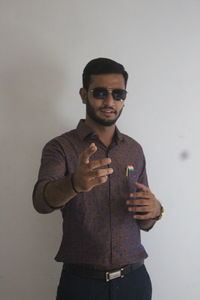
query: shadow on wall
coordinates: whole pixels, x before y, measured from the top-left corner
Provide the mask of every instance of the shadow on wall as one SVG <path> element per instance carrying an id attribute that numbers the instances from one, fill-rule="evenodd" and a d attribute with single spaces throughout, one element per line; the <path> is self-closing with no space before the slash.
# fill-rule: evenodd
<path id="1" fill-rule="evenodd" d="M 9 219 L 5 212 L 4 222 L 6 230 L 2 237 L 5 241 L 5 248 L 2 253 L 10 257 L 10 264 L 9 268 L 14 265 L 17 270 L 23 267 L 34 269 L 36 273 L 37 266 L 45 265 L 45 261 L 54 255 L 59 243 L 60 237 L 57 231 L 60 226 L 60 215 L 54 214 L 49 218 L 40 215 L 34 212 L 32 204 L 32 192 L 36 179 L 38 171 L 42 148 L 47 141 L 59 132 L 58 127 L 63 125 L 59 119 L 59 101 L 63 96 L 67 83 L 66 73 L 62 66 L 44 52 L 44 48 L 35 52 L 35 39 L 25 51 L 22 45 L 16 44 L 13 48 L 9 48 L 7 59 L 3 62 L 0 73 L 1 81 L 1 103 L 2 101 L 0 116 L 3 123 L 1 138 L 2 152 L 1 176 L 3 203 L 3 211 L 9 212 Z M 71 128 L 70 124 L 64 124 L 66 129 Z M 12 220 L 7 227 L 8 220 Z M 10 242 L 7 237 L 10 233 Z"/>

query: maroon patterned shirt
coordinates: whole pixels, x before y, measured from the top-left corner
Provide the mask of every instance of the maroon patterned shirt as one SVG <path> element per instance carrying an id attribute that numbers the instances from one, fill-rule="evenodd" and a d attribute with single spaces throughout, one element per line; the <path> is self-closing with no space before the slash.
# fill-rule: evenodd
<path id="1" fill-rule="evenodd" d="M 141 243 L 139 226 L 137 222 L 128 211 L 126 203 L 129 192 L 134 190 L 133 182 L 136 181 L 148 185 L 145 167 L 145 159 L 141 146 L 133 139 L 119 132 L 117 128 L 111 145 L 107 148 L 99 139 L 97 135 L 92 132 L 90 128 L 85 125 L 84 120 L 81 120 L 76 129 L 63 134 L 47 143 L 43 150 L 39 177 L 34 189 L 33 198 L 34 208 L 41 213 L 49 213 L 54 210 L 45 202 L 44 195 L 45 185 L 50 181 L 58 179 L 74 172 L 77 166 L 79 156 L 93 141 L 98 149 L 91 159 L 98 159 L 106 157 L 110 157 L 112 161 L 110 165 L 114 171 L 109 177 L 106 183 L 95 187 L 91 191 L 78 194 L 65 205 L 61 210 L 63 218 L 63 235 L 61 245 L 55 259 L 60 262 L 75 264 L 81 264 L 100 265 L 108 269 L 140 261 L 147 257 L 147 253 Z M 133 166 L 134 170 L 130 171 L 128 178 L 126 175 L 126 170 L 128 166 Z"/>

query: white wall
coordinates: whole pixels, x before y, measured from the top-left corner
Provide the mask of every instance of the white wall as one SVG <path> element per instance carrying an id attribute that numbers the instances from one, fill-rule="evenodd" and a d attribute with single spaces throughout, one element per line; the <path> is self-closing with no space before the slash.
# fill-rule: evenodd
<path id="1" fill-rule="evenodd" d="M 199 227 L 199 155 L 200 143 L 199 138 L 200 120 L 199 116 L 200 76 L 200 2 L 196 0 L 122 0 L 101 1 L 77 0 L 70 1 L 58 0 L 0 0 L 0 131 L 1 135 L 0 176 L 1 207 L 0 212 L 1 263 L 0 274 L 0 300 L 55 300 L 56 287 L 59 279 L 61 265 L 53 261 L 59 245 L 61 236 L 61 219 L 59 211 L 49 215 L 40 215 L 33 210 L 31 197 L 32 189 L 37 177 L 42 147 L 51 138 L 74 127 L 85 112 L 78 95 L 83 67 L 92 58 L 103 56 L 117 60 L 125 65 L 130 75 L 126 106 L 118 125 L 120 129 L 135 138 L 143 145 L 146 156 L 150 183 L 152 189 L 162 202 L 166 209 L 165 217 L 151 232 L 143 234 L 143 242 L 149 254 L 149 258 L 146 263 L 152 278 L 154 291 L 153 300 L 198 300 L 200 296 Z"/>

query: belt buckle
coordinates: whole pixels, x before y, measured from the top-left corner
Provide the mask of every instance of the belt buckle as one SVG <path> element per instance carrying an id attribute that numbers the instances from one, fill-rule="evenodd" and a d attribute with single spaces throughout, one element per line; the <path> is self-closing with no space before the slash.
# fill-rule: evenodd
<path id="1" fill-rule="evenodd" d="M 124 276 L 122 273 L 123 269 L 124 270 L 122 267 L 121 269 L 111 272 L 106 272 L 106 280 L 107 282 L 114 279 L 119 278 L 123 278 Z"/>

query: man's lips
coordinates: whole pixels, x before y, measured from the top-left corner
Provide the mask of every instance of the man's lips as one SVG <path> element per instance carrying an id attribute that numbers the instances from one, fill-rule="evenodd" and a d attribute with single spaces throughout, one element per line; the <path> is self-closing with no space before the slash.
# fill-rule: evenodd
<path id="1" fill-rule="evenodd" d="M 105 114 L 117 114 L 116 110 L 109 108 L 103 108 L 99 110 Z"/>

